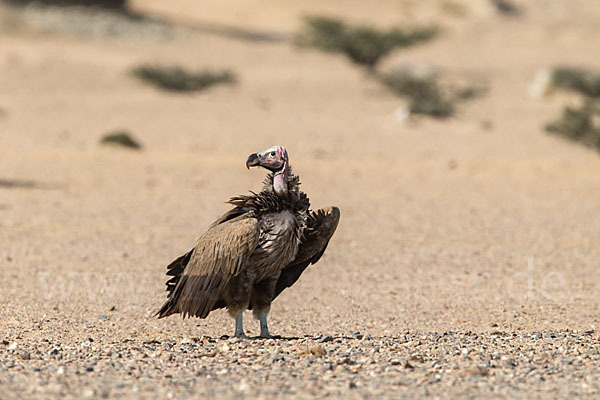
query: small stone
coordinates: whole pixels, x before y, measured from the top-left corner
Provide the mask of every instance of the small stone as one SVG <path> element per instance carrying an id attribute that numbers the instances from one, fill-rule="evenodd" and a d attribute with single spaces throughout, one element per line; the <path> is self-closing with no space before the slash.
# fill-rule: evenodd
<path id="1" fill-rule="evenodd" d="M 330 336 L 325 336 L 318 340 L 319 343 L 324 343 L 333 341 L 333 338 Z"/>
<path id="2" fill-rule="evenodd" d="M 244 392 L 250 389 L 250 387 L 246 379 L 242 379 L 239 385 L 238 386 L 238 390 L 242 392 Z"/>
<path id="3" fill-rule="evenodd" d="M 334 368 L 332 363 L 326 363 L 323 367 L 323 369 L 322 367 L 323 372 L 332 371 Z"/>
<path id="4" fill-rule="evenodd" d="M 317 346 L 309 348 L 301 353 L 299 354 L 302 355 L 308 355 L 325 356 L 327 353 L 325 349 L 323 347 L 319 346 Z"/>
<path id="5" fill-rule="evenodd" d="M 478 366 L 474 368 L 470 368 L 465 371 L 465 375 L 474 377 L 479 376 L 485 376 L 489 375 L 489 370 L 490 369 Z"/>
<path id="6" fill-rule="evenodd" d="M 396 108 L 393 113 L 394 117 L 399 121 L 403 121 L 407 120 L 410 116 L 411 115 L 409 107 L 406 105 L 401 105 Z"/>
<path id="7" fill-rule="evenodd" d="M 12 344 L 11 342 L 7 349 L 10 350 L 15 350 L 17 348 L 17 344 L 16 342 L 12 342 Z"/>

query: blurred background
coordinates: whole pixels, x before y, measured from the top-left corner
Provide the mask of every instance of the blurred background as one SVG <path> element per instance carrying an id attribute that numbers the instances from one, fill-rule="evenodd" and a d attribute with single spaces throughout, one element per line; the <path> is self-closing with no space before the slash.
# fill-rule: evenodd
<path id="1" fill-rule="evenodd" d="M 0 260 L 4 329 L 15 329 L 40 315 L 69 315 L 77 321 L 105 314 L 114 306 L 121 312 L 108 317 L 146 330 L 221 332 L 231 324 L 223 313 L 208 321 L 158 322 L 147 317 L 163 300 L 164 266 L 188 249 L 200 233 L 225 210 L 228 197 L 259 189 L 265 171 L 246 171 L 243 164 L 248 154 L 279 144 L 285 145 L 314 207 L 340 206 L 343 219 L 324 259 L 278 300 L 271 325 L 281 334 L 295 334 L 321 327 L 335 331 L 353 330 L 357 324 L 377 335 L 404 329 L 483 329 L 495 324 L 512 328 L 534 324 L 559 327 L 572 322 L 590 327 L 597 320 L 600 219 L 599 207 L 600 125 L 596 100 L 599 95 L 600 3 L 584 0 L 486 0 L 276 1 L 245 0 L 217 1 L 174 0 L 34 1 L 5 0 L 0 3 Z"/>

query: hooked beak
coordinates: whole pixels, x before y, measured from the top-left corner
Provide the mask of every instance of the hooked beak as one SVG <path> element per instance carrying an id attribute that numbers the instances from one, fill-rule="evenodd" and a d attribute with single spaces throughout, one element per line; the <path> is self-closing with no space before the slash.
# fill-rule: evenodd
<path id="1" fill-rule="evenodd" d="M 250 167 L 256 166 L 260 166 L 260 159 L 258 155 L 259 154 L 254 153 L 256 154 L 251 154 L 248 158 L 246 162 L 246 166 L 249 170 Z"/>

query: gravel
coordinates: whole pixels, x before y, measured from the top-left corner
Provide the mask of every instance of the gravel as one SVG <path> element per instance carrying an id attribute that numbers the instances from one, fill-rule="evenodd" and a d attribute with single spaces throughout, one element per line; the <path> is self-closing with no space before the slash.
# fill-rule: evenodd
<path id="1" fill-rule="evenodd" d="M 373 337 L 354 334 L 314 336 L 286 339 L 244 339 L 203 336 L 168 340 L 123 339 L 106 341 L 89 338 L 81 342 L 50 337 L 40 341 L 29 341 L 24 338 L 6 338 L 0 342 L 0 381 L 4 392 L 16 398 L 45 398 L 56 396 L 96 398 L 135 397 L 179 398 L 188 396 L 231 397 L 238 395 L 263 398 L 284 397 L 312 398 L 325 396 L 359 398 L 372 396 L 389 398 L 424 396 L 444 396 L 513 397 L 527 391 L 531 397 L 597 396 L 600 392 L 600 341 L 597 333 L 563 330 L 521 333 L 495 331 L 481 334 L 470 332 L 407 332 L 391 336 Z"/>

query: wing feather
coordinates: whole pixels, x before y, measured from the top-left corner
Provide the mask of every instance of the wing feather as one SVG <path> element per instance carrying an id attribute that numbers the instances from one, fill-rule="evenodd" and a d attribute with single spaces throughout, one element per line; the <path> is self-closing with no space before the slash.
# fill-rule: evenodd
<path id="1" fill-rule="evenodd" d="M 283 269 L 276 285 L 273 300 L 284 290 L 293 285 L 308 266 L 317 262 L 326 250 L 327 246 L 337 227 L 341 213 L 337 207 L 329 207 L 315 211 L 311 211 L 308 217 L 302 240 L 295 259 Z"/>
<path id="2" fill-rule="evenodd" d="M 181 313 L 184 317 L 193 315 L 204 319 L 221 298 L 230 279 L 239 274 L 258 244 L 259 234 L 259 227 L 257 219 L 247 215 L 242 215 L 218 225 L 213 225 L 197 241 L 193 250 L 172 263 L 173 269 L 180 268 L 183 261 L 188 261 L 174 288 L 170 289 L 170 294 L 166 302 L 156 314 L 161 318 L 176 313 Z"/>

